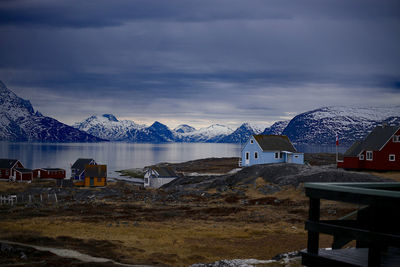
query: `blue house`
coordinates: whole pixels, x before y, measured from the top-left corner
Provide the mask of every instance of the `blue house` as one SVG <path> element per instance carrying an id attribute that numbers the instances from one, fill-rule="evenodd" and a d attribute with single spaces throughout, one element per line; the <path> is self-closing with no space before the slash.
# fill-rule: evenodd
<path id="1" fill-rule="evenodd" d="M 250 166 L 258 164 L 277 163 L 289 163 L 304 164 L 304 154 L 297 152 L 293 145 L 287 136 L 279 135 L 252 135 L 249 139 L 245 144 L 241 152 L 241 166 Z"/>

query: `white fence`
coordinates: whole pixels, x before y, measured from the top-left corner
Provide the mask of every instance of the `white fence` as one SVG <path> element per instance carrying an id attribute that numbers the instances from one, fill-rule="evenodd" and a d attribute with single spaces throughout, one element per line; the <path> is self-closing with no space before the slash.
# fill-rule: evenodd
<path id="1" fill-rule="evenodd" d="M 59 200 L 58 197 L 56 193 L 51 193 L 53 194 L 39 194 L 33 195 L 29 194 L 15 195 L 9 195 L 3 196 L 5 195 L 0 195 L 0 205 L 13 205 L 17 203 L 23 203 L 30 202 L 28 203 L 37 202 L 56 202 L 56 204 Z"/>
<path id="2" fill-rule="evenodd" d="M 17 203 L 17 196 L 15 195 L 11 195 L 5 196 L 1 195 L 0 198 L 0 204 L 3 205 L 3 204 L 14 205 L 14 203 Z"/>

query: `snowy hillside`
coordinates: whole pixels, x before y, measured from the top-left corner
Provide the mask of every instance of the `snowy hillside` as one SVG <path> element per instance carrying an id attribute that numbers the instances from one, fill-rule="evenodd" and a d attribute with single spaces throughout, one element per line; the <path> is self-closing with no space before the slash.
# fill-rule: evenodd
<path id="1" fill-rule="evenodd" d="M 255 134 L 259 134 L 263 132 L 263 128 L 260 127 L 255 125 L 251 125 L 250 123 L 244 123 L 233 132 L 219 140 L 220 143 L 245 143 L 251 135 Z"/>
<path id="2" fill-rule="evenodd" d="M 128 120 L 123 120 L 119 121 L 114 115 L 110 114 L 104 114 L 102 115 L 94 115 L 90 117 L 79 123 L 76 123 L 72 126 L 78 129 L 101 138 L 114 141 L 132 141 L 129 132 L 136 129 L 142 129 L 147 126 L 137 124 L 132 121 Z"/>
<path id="3" fill-rule="evenodd" d="M 302 144 L 335 144 L 335 137 L 337 132 L 341 144 L 347 145 L 351 145 L 354 141 L 362 138 L 370 132 L 375 126 L 380 125 L 384 122 L 391 124 L 398 125 L 400 117 L 400 106 L 389 108 L 365 108 L 331 107 L 325 107 L 300 114 L 294 117 L 283 131 L 282 134 L 287 135 L 293 143 Z"/>
<path id="4" fill-rule="evenodd" d="M 57 142 L 90 142 L 103 141 L 101 139 L 62 123 L 52 118 L 44 116 L 38 112 L 35 112 L 30 102 L 19 97 L 9 89 L 0 80 L 0 140 L 17 141 L 34 141 Z"/>
<path id="5" fill-rule="evenodd" d="M 289 124 L 290 120 L 286 120 L 288 121 L 280 121 L 276 122 L 272 125 L 264 130 L 262 134 L 269 135 L 281 135 L 283 131 L 287 126 Z"/>
<path id="6" fill-rule="evenodd" d="M 193 131 L 189 132 L 187 132 L 176 135 L 176 141 L 183 142 L 218 142 L 223 138 L 232 133 L 233 131 L 232 129 L 226 126 L 218 124 L 213 124 L 213 125 Z"/>
<path id="7" fill-rule="evenodd" d="M 150 126 L 136 124 L 135 122 L 128 120 L 118 120 L 113 114 L 104 114 L 102 115 L 94 115 L 79 123 L 75 123 L 73 126 L 78 129 L 82 130 L 99 137 L 113 141 L 120 141 L 144 143 L 156 143 L 171 142 L 175 140 L 174 133 L 165 125 L 156 121 Z"/>
<path id="8" fill-rule="evenodd" d="M 186 124 L 182 124 L 178 126 L 174 129 L 175 132 L 180 133 L 189 133 L 197 130 L 193 127 Z"/>

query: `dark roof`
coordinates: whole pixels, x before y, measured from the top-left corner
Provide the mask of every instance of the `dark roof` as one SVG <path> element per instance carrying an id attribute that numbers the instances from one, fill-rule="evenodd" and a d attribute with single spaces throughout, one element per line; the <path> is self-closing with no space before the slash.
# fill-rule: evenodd
<path id="1" fill-rule="evenodd" d="M 66 171 L 64 169 L 58 168 L 41 168 L 41 170 L 52 171 Z"/>
<path id="2" fill-rule="evenodd" d="M 359 153 L 363 151 L 379 151 L 386 143 L 400 128 L 399 126 L 376 126 L 372 131 L 367 137 L 358 144 L 354 143 L 344 154 L 346 156 L 358 156 Z"/>
<path id="3" fill-rule="evenodd" d="M 18 160 L 16 159 L 0 159 L 0 168 L 5 169 L 9 169 L 13 167 Z"/>
<path id="4" fill-rule="evenodd" d="M 357 140 L 359 141 L 355 141 L 352 145 L 344 154 L 344 156 L 353 156 L 355 157 L 359 155 L 359 154 L 362 150 L 362 140 Z"/>
<path id="5" fill-rule="evenodd" d="M 297 152 L 293 145 L 290 141 L 288 137 L 283 135 L 253 135 L 253 136 L 258 144 L 259 144 L 263 151 L 280 151 Z"/>
<path id="6" fill-rule="evenodd" d="M 85 166 L 91 164 L 89 163 L 95 160 L 93 159 L 89 159 L 79 158 L 71 167 L 71 169 L 78 169 L 78 174 L 80 174 L 85 170 Z"/>
<path id="7" fill-rule="evenodd" d="M 16 171 L 23 173 L 32 173 L 32 170 L 31 169 L 19 168 L 15 168 Z"/>
<path id="8" fill-rule="evenodd" d="M 152 167 L 151 169 L 155 170 L 159 175 L 159 177 L 177 177 L 177 175 L 173 169 L 169 167 Z"/>
<path id="9" fill-rule="evenodd" d="M 107 177 L 107 165 L 87 165 L 85 169 L 85 177 L 96 177 L 98 178 Z"/>

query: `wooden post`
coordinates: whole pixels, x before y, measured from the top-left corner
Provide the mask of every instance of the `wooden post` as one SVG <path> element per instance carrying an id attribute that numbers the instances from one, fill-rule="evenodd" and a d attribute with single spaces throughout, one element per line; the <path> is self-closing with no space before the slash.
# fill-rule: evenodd
<path id="1" fill-rule="evenodd" d="M 309 208 L 309 220 L 313 222 L 318 222 L 320 218 L 320 199 L 310 197 Z M 310 230 L 308 230 L 308 235 L 307 252 L 310 253 L 318 254 L 319 244 L 319 232 L 314 232 Z"/>
<path id="2" fill-rule="evenodd" d="M 54 193 L 55 201 L 58 202 L 57 196 L 56 193 Z"/>
<path id="3" fill-rule="evenodd" d="M 368 254 L 368 267 L 380 266 L 381 249 L 382 249 L 379 243 L 380 242 L 369 243 Z M 378 210 L 379 208 L 373 205 L 370 205 L 370 225 L 369 230 L 372 231 L 379 231 L 379 214 Z"/>

